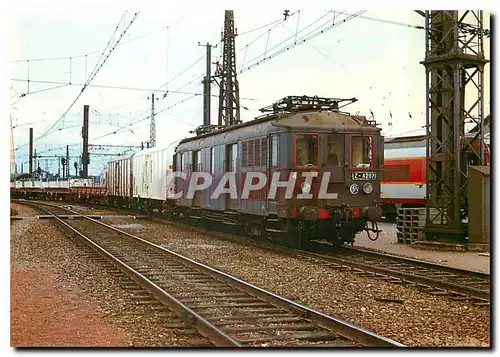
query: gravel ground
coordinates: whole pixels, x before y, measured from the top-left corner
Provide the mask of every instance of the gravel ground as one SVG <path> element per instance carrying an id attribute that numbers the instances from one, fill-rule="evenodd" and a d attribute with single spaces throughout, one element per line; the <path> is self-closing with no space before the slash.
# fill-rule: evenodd
<path id="1" fill-rule="evenodd" d="M 114 220 L 107 223 L 119 225 L 125 230 L 168 248 L 286 297 L 350 322 L 410 346 L 490 346 L 490 312 L 488 307 L 480 307 L 421 292 L 417 289 L 400 286 L 347 272 L 337 271 L 312 263 L 305 262 L 286 254 L 218 239 L 206 233 L 165 224 L 137 221 L 141 226 L 134 225 L 133 228 L 124 228 L 132 222 L 125 220 Z M 376 298 L 403 299 L 403 304 L 380 302 Z"/>
<path id="2" fill-rule="evenodd" d="M 171 313 L 155 310 L 152 305 L 137 304 L 131 291 L 126 289 L 119 279 L 110 272 L 109 265 L 90 259 L 93 254 L 75 242 L 65 237 L 68 233 L 48 220 L 22 220 L 11 222 L 11 345 L 17 346 L 154 346 L 181 347 L 206 343 L 206 340 L 193 331 L 183 327 L 182 323 Z M 32 216 L 38 213 L 32 209 L 18 204 L 11 204 L 23 216 Z"/>
<path id="3" fill-rule="evenodd" d="M 407 257 L 433 262 L 458 268 L 476 270 L 488 273 L 490 272 L 490 257 L 486 255 L 476 252 L 431 251 L 416 248 L 408 244 L 401 244 L 397 242 L 396 229 L 396 224 L 390 223 L 380 223 L 379 228 L 383 231 L 376 241 L 369 240 L 365 232 L 358 233 L 354 245 L 360 247 Z"/>

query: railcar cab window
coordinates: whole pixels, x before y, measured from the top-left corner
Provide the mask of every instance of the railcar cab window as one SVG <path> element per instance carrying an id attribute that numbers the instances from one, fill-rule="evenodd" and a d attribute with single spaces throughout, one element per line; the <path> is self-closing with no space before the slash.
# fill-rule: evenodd
<path id="1" fill-rule="evenodd" d="M 355 168 L 369 168 L 373 167 L 373 136 L 351 136 L 351 166 Z"/>
<path id="2" fill-rule="evenodd" d="M 295 134 L 295 160 L 297 166 L 318 166 L 318 134 Z"/>
<path id="3" fill-rule="evenodd" d="M 328 144 L 327 158 L 326 162 L 328 166 L 332 167 L 339 167 L 343 161 L 343 154 L 344 148 L 343 143 L 343 139 L 342 135 L 336 134 L 329 134 L 328 139 L 327 145 Z"/>

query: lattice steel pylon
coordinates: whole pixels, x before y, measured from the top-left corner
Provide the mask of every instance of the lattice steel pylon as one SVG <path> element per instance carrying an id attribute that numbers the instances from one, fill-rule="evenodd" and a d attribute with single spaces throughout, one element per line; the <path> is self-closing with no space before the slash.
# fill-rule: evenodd
<path id="1" fill-rule="evenodd" d="M 233 10 L 225 10 L 224 30 L 222 34 L 223 50 L 223 60 L 219 75 L 220 77 L 220 84 L 218 125 L 235 125 L 240 123 L 240 110 L 239 85 L 237 79 L 236 66 L 235 38 L 237 35 L 234 23 L 234 14 Z"/>
<path id="2" fill-rule="evenodd" d="M 467 178 L 468 166 L 470 162 L 481 165 L 485 164 L 483 127 L 484 109 L 484 66 L 488 62 L 485 58 L 483 48 L 483 11 L 425 11 L 426 55 L 424 62 L 426 71 L 426 95 L 427 161 L 426 238 L 433 239 L 445 237 L 462 238 L 467 235 L 467 224 L 462 223 L 463 215 L 461 209 L 467 208 Z M 466 124 L 477 125 L 481 128 L 480 144 L 470 142 L 465 138 Z"/>

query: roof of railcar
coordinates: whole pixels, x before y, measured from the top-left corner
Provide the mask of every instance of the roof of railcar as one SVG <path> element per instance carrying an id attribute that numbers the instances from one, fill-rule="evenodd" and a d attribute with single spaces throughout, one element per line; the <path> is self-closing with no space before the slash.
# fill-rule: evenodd
<path id="1" fill-rule="evenodd" d="M 214 136 L 243 128 L 252 126 L 274 120 L 278 123 L 287 120 L 287 124 L 283 126 L 302 128 L 303 125 L 310 125 L 312 129 L 320 126 L 336 128 L 341 131 L 343 129 L 357 127 L 372 127 L 373 130 L 380 131 L 380 129 L 370 123 L 365 116 L 357 116 L 342 112 L 334 111 L 302 111 L 304 112 L 284 113 L 276 113 L 263 117 L 259 117 L 250 121 L 208 133 L 184 139 L 179 142 L 179 144 Z M 300 124 L 304 122 L 307 124 Z"/>
<path id="2" fill-rule="evenodd" d="M 425 140 L 426 136 L 424 135 L 416 135 L 414 136 L 395 137 L 387 138 L 385 139 L 385 143 L 392 143 L 411 142 L 417 142 Z"/>

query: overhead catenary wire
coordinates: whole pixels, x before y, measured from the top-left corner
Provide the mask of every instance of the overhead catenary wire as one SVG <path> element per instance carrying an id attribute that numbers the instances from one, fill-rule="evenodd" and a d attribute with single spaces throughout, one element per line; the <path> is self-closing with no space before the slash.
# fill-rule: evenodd
<path id="1" fill-rule="evenodd" d="M 127 125 L 120 127 L 112 132 L 103 135 L 98 137 L 93 138 L 90 140 L 96 140 L 112 135 L 117 134 L 117 133 L 130 128 L 139 123 L 149 119 L 151 116 L 149 115 L 147 116 Z M 162 113 L 173 108 L 178 105 L 183 103 L 197 96 L 198 95 L 193 95 L 180 101 L 170 106 L 156 112 L 155 115 L 161 114 Z"/>
<path id="2" fill-rule="evenodd" d="M 75 99 L 68 108 L 54 124 L 40 136 L 33 140 L 35 142 L 42 138 L 46 137 L 51 132 L 53 128 L 63 120 L 65 116 L 71 109 L 81 96 L 90 83 L 92 81 L 103 66 L 121 40 L 124 35 L 128 30 L 140 12 L 136 12 L 132 18 L 128 25 L 123 31 L 118 39 L 102 61 L 99 66 L 94 68 L 85 84 Z M 23 147 L 27 146 L 29 144 L 25 144 Z M 105 46 L 109 48 L 109 45 Z M 120 19 L 120 24 L 122 21 Z"/>
<path id="3" fill-rule="evenodd" d="M 320 30 L 314 33 L 309 32 L 309 33 L 296 42 L 289 45 L 284 46 L 273 53 L 240 70 L 240 74 L 254 67 L 275 57 L 280 54 L 289 50 L 328 31 L 345 23 L 356 17 L 360 14 L 365 12 L 365 9 L 354 14 L 347 17 L 341 21 L 338 22 Z M 285 43 L 289 39 L 295 37 L 293 36 L 285 40 L 281 44 Z M 252 61 L 262 56 L 262 54 L 253 59 Z M 271 50 L 279 46 L 280 45 L 275 45 Z M 315 29 L 320 29 L 323 25 L 321 25 Z"/>
<path id="4" fill-rule="evenodd" d="M 304 31 L 318 22 L 330 14 L 333 11 L 328 11 L 328 12 L 312 22 L 308 25 L 303 28 L 299 31 L 296 31 L 296 33 L 276 45 L 270 49 L 269 50 L 270 51 L 282 45 L 292 38 L 296 37 L 297 34 L 302 32 Z M 268 50 L 267 48 L 267 43 L 266 45 L 266 49 L 264 52 L 250 60 L 247 62 L 251 62 L 263 56 L 265 57 L 266 54 Z M 267 32 L 258 37 L 260 37 L 263 35 L 269 33 Z M 321 26 L 325 26 L 325 23 L 322 25 Z M 255 42 L 256 41 L 252 41 L 251 43 Z M 241 70 L 240 68 L 240 72 L 241 74 Z"/>
<path id="5" fill-rule="evenodd" d="M 84 54 L 63 56 L 54 57 L 38 58 L 23 59 L 15 60 L 8 61 L 8 63 L 18 63 L 35 62 L 50 61 L 65 60 L 82 58 L 98 54 L 102 52 L 101 50 L 95 50 Z M 163 26 L 153 30 L 148 31 L 144 33 L 125 40 L 121 41 L 121 43 L 117 45 L 117 47 L 137 40 L 150 35 L 158 32 L 170 27 L 171 26 Z"/>
<path id="6" fill-rule="evenodd" d="M 108 136 L 116 134 L 120 132 L 128 130 L 134 126 L 149 119 L 150 119 L 150 114 L 133 122 L 129 124 L 119 127 L 112 131 L 103 135 L 89 139 L 92 140 L 96 140 L 101 139 Z M 193 95 L 188 97 L 169 106 L 156 112 L 155 115 L 157 115 L 167 111 L 198 96 L 199 95 Z M 37 153 L 43 153 L 48 151 L 65 149 L 66 145 L 63 145 L 57 148 L 52 148 L 40 151 Z M 80 144 L 80 142 L 76 143 L 68 144 L 70 146 L 75 146 Z M 74 127 L 78 127 L 82 125 L 77 125 Z M 23 157 L 23 155 L 20 156 Z"/>

